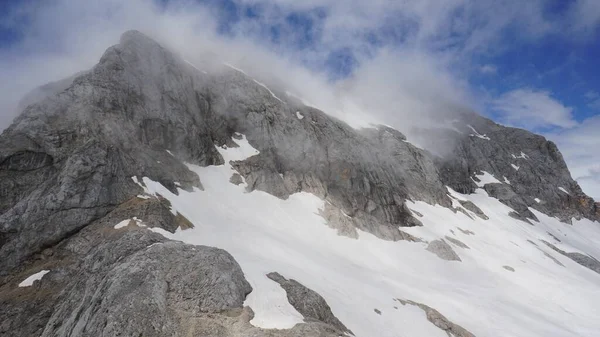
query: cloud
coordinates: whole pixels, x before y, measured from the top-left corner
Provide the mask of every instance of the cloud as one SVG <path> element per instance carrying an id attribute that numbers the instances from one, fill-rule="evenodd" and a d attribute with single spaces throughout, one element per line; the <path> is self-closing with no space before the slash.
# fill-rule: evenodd
<path id="1" fill-rule="evenodd" d="M 593 37 L 594 33 L 598 30 L 598 26 L 600 23 L 600 2 L 596 0 L 575 0 L 569 11 L 568 19 L 570 24 L 570 32 L 576 32 L 574 33 L 584 34 L 584 37 Z"/>
<path id="2" fill-rule="evenodd" d="M 600 94 L 598 92 L 594 91 L 589 91 L 584 94 L 584 97 L 589 100 L 594 100 L 598 98 L 600 98 Z"/>
<path id="3" fill-rule="evenodd" d="M 478 110 L 482 105 L 468 82 L 473 68 L 492 75 L 494 65 L 476 63 L 478 56 L 493 54 L 516 37 L 506 37 L 506 31 L 519 30 L 518 38 L 528 41 L 562 31 L 568 23 L 544 18 L 544 0 L 519 1 L 471 0 L 440 1 L 436 0 L 373 1 L 351 0 L 231 0 L 226 7 L 220 1 L 152 0 L 56 0 L 32 4 L 20 2 L 0 21 L 0 25 L 18 32 L 23 39 L 0 50 L 0 130 L 15 116 L 19 99 L 36 86 L 66 77 L 94 66 L 106 48 L 116 43 L 123 30 L 137 29 L 151 36 L 195 62 L 201 62 L 206 55 L 234 64 L 256 77 L 290 91 L 329 113 L 357 125 L 378 122 L 389 124 L 405 131 L 412 126 L 430 123 L 455 110 Z M 553 117 L 529 113 L 532 126 L 542 124 L 572 126 L 569 109 L 558 104 L 533 105 L 529 108 L 550 107 L 559 112 Z M 507 117 L 518 117 L 508 112 Z M 499 106 L 510 107 L 507 102 Z"/>
<path id="4" fill-rule="evenodd" d="M 487 64 L 485 64 L 479 68 L 479 71 L 483 74 L 496 74 L 497 72 L 497 67 L 493 65 Z"/>
<path id="5" fill-rule="evenodd" d="M 599 110 L 600 112 L 600 95 L 598 92 L 594 91 L 589 91 L 584 94 L 584 98 L 588 99 L 587 100 L 587 106 L 592 109 L 595 110 Z"/>
<path id="6" fill-rule="evenodd" d="M 550 92 L 531 89 L 517 89 L 503 94 L 492 102 L 492 108 L 498 113 L 501 120 L 506 123 L 511 125 L 523 127 L 530 129 L 545 129 L 553 127 L 569 128 L 579 125 L 573 116 L 573 109 L 564 105 L 559 101 L 552 97 Z"/>
<path id="7" fill-rule="evenodd" d="M 584 192 L 591 196 L 596 200 L 600 200 L 600 157 L 597 152 L 600 147 L 600 116 L 595 116 L 585 120 L 577 127 L 546 134 L 546 137 L 556 142 L 562 152 L 571 172 L 573 178 L 579 182 Z"/>
<path id="8" fill-rule="evenodd" d="M 16 114 L 19 99 L 37 86 L 66 77 L 94 66 L 106 48 L 117 42 L 120 34 L 129 29 L 138 29 L 191 59 L 200 60 L 200 55 L 216 54 L 218 59 L 240 66 L 255 76 L 282 83 L 291 91 L 329 112 L 356 125 L 386 119 L 386 114 L 396 121 L 399 109 L 372 104 L 372 97 L 395 102 L 396 106 L 407 107 L 403 110 L 444 112 L 443 106 L 434 104 L 440 92 L 445 92 L 444 99 L 455 93 L 454 101 L 467 97 L 464 79 L 453 71 L 452 60 L 457 59 L 455 50 L 438 50 L 449 28 L 461 39 L 462 50 L 470 38 L 468 18 L 453 20 L 453 11 L 463 8 L 469 1 L 459 1 L 440 6 L 433 1 L 408 1 L 401 6 L 380 0 L 367 5 L 360 1 L 353 1 L 354 6 L 338 1 L 239 1 L 237 10 L 227 16 L 223 23 L 215 13 L 221 9 L 188 1 L 157 2 L 142 0 L 119 1 L 115 0 L 81 1 L 56 0 L 31 6 L 17 6 L 1 23 L 17 31 L 24 40 L 0 51 L 0 70 L 3 75 L 0 81 L 0 128 L 5 127 Z M 336 63 L 335 54 L 351 62 L 340 82 L 332 83 L 328 62 Z M 260 8 L 254 18 L 239 13 L 245 8 Z M 363 77 L 380 88 L 378 93 L 363 85 Z M 402 93 L 385 90 L 381 83 L 395 84 Z M 376 78 L 363 69 L 378 69 Z M 298 22 L 306 22 L 306 27 L 300 30 Z M 377 109 L 374 114 L 367 110 L 372 107 Z M 404 24 L 397 16 L 407 18 Z M 405 102 L 399 102 L 397 97 L 403 97 Z"/>

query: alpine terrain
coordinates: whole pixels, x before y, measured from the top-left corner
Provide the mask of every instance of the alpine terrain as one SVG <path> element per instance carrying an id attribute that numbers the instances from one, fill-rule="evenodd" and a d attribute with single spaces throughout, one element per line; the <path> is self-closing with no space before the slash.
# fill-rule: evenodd
<path id="1" fill-rule="evenodd" d="M 522 129 L 505 127 L 469 111 L 448 117 L 443 128 L 422 131 L 420 146 L 394 128 L 381 125 L 357 129 L 313 107 L 280 88 L 263 83 L 231 65 L 214 62 L 189 62 L 138 31 L 127 31 L 118 44 L 108 49 L 92 69 L 41 87 L 23 99 L 22 112 L 0 137 L 0 336 L 228 336 L 486 337 L 517 336 L 535 337 L 600 336 L 600 205 L 584 194 L 572 177 L 556 144 Z"/>

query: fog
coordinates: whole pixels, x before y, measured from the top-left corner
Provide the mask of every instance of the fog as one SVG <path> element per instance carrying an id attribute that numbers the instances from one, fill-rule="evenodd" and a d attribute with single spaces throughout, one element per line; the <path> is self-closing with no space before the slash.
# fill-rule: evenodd
<path id="1" fill-rule="evenodd" d="M 65 78 L 92 67 L 109 46 L 116 44 L 124 31 L 136 28 L 195 64 L 208 58 L 232 64 L 277 89 L 290 92 L 312 105 L 357 127 L 378 123 L 390 125 L 410 135 L 411 128 L 443 125 L 449 114 L 459 111 L 483 111 L 489 95 L 485 89 L 472 86 L 468 80 L 474 73 L 496 76 L 495 66 L 474 62 L 478 56 L 496 52 L 504 47 L 503 30 L 518 29 L 520 38 L 527 41 L 551 34 L 568 34 L 585 30 L 597 22 L 599 16 L 577 17 L 577 26 L 570 21 L 549 23 L 542 15 L 543 0 L 526 1 L 462 0 L 440 2 L 436 0 L 373 1 L 351 0 L 346 1 L 236 0 L 237 6 L 224 33 L 222 13 L 215 1 L 157 0 L 93 0 L 86 1 L 55 0 L 17 3 L 1 21 L 0 25 L 17 32 L 20 39 L 0 49 L 0 129 L 4 129 L 18 113 L 19 100 L 35 87 Z M 573 15 L 590 5 L 588 1 L 578 0 L 573 7 Z M 258 15 L 249 15 L 242 6 L 254 6 L 261 9 Z M 299 12 L 304 19 L 290 24 L 289 16 Z M 341 50 L 352 56 L 330 62 Z M 277 27 L 277 39 L 272 36 L 272 27 Z M 306 30 L 304 20 L 311 23 Z"/>
<path id="2" fill-rule="evenodd" d="M 152 37 L 192 62 L 199 62 L 208 56 L 227 62 L 268 83 L 274 83 L 314 106 L 355 126 L 383 123 L 396 127 L 406 132 L 410 126 L 428 123 L 451 110 L 477 107 L 465 79 L 449 68 L 457 66 L 456 59 L 465 52 L 465 48 L 473 48 L 469 38 L 464 41 L 460 50 L 450 49 L 442 53 L 429 48 L 441 40 L 428 41 L 448 25 L 451 11 L 467 2 L 443 6 L 434 5 L 435 1 L 407 1 L 402 8 L 379 0 L 367 6 L 360 0 L 347 7 L 338 1 L 326 1 L 317 3 L 327 8 L 326 16 L 311 28 L 319 31 L 309 47 L 297 49 L 294 26 L 283 28 L 279 42 L 265 41 L 259 30 L 266 25 L 277 25 L 284 16 L 294 11 L 308 11 L 318 4 L 309 2 L 270 1 L 259 18 L 238 20 L 229 34 L 220 34 L 214 6 L 188 1 L 171 1 L 168 5 L 142 0 L 119 1 L 115 0 L 85 1 L 56 0 L 37 4 L 15 6 L 1 24 L 18 30 L 22 40 L 3 49 L 0 54 L 0 128 L 4 129 L 18 113 L 19 100 L 35 87 L 70 76 L 77 72 L 91 68 L 99 59 L 106 48 L 117 43 L 120 35 L 126 30 L 137 29 Z M 407 21 L 407 30 L 393 33 L 407 35 L 405 42 L 393 45 L 383 37 L 374 45 L 360 35 L 390 19 L 390 7 Z M 356 63 L 351 72 L 333 79 L 330 71 L 323 66 L 327 57 L 341 48 L 351 51 Z"/>

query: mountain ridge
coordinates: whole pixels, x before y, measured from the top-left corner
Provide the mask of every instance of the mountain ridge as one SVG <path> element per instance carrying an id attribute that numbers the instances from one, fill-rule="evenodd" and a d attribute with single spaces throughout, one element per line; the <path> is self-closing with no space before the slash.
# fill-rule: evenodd
<path id="1" fill-rule="evenodd" d="M 358 238 L 358 233 L 369 233 L 380 239 L 422 241 L 410 228 L 423 226 L 423 215 L 414 209 L 415 202 L 437 205 L 469 217 L 480 213 L 487 216 L 475 203 L 461 199 L 447 189 L 447 186 L 464 195 L 474 194 L 478 188 L 512 209 L 512 216 L 531 225 L 540 220 L 531 209 L 571 222 L 572 219 L 600 220 L 599 206 L 587 197 L 572 178 L 555 143 L 523 130 L 503 127 L 480 116 L 470 115 L 468 124 L 454 123 L 457 130 L 440 131 L 432 142 L 457 144 L 446 158 L 438 157 L 409 143 L 401 132 L 385 126 L 357 130 L 317 109 L 305 106 L 291 97 L 279 97 L 265 85 L 228 66 L 205 73 L 137 31 L 125 32 L 119 44 L 108 49 L 93 69 L 73 78 L 71 86 L 28 106 L 15 122 L 0 135 L 0 284 L 7 289 L 28 264 L 61 254 L 59 261 L 77 260 L 77 265 L 93 273 L 96 264 L 112 282 L 120 282 L 129 273 L 123 263 L 151 264 L 161 253 L 170 258 L 161 260 L 168 265 L 177 261 L 180 248 L 202 261 L 202 257 L 167 241 L 154 232 L 139 234 L 137 230 L 118 234 L 105 233 L 111 224 L 135 216 L 145 220 L 146 226 L 173 233 L 180 226 L 176 217 L 186 217 L 172 207 L 167 191 L 156 194 L 156 199 L 139 198 L 148 194 L 146 179 L 159 183 L 175 196 L 204 189 L 202 179 L 188 164 L 202 167 L 230 165 L 242 178 L 247 192 L 262 191 L 285 201 L 295 194 L 307 192 L 326 202 L 322 214 L 327 224 L 341 235 Z M 47 323 L 39 318 L 43 336 L 93 335 L 104 329 L 100 321 L 107 319 L 90 306 L 86 312 L 90 331 L 76 317 L 68 316 L 79 296 L 106 281 L 98 279 L 77 283 L 72 297 L 55 298 L 53 303 L 65 307 L 60 311 L 49 309 L 49 323 L 69 320 L 69 329 Z M 238 293 L 235 301 L 223 304 L 217 301 L 210 310 L 235 310 L 235 317 L 244 320 L 253 314 L 242 310 L 240 301 L 249 293 L 236 260 L 213 272 L 234 275 L 226 279 L 246 289 Z M 136 321 L 131 332 L 141 329 L 147 333 L 180 331 L 174 315 L 155 314 L 165 320 L 154 332 L 142 327 L 144 320 L 131 316 Z M 259 153 L 226 162 L 220 149 L 237 149 L 244 140 Z M 302 328 L 322 335 L 334 335 L 340 331 L 323 322 L 311 322 L 288 333 L 302 335 Z M 167 245 L 155 254 L 141 251 L 156 243 Z M 114 253 L 107 253 L 108 248 L 88 248 L 93 242 L 116 249 Z M 122 242 L 130 251 L 115 248 L 115 242 Z M 225 251 L 215 254 L 219 260 L 228 259 Z M 156 284 L 160 284 L 163 272 L 157 272 Z M 136 304 L 136 310 L 144 312 L 144 303 Z M 24 318 L 13 319 L 15 329 Z M 181 301 L 169 302 L 181 310 Z M 94 259 L 111 254 L 107 261 Z M 182 277 L 183 269 L 175 272 L 176 277 Z M 123 262 L 117 262 L 119 255 L 127 257 Z M 156 268 L 167 273 L 161 263 Z"/>

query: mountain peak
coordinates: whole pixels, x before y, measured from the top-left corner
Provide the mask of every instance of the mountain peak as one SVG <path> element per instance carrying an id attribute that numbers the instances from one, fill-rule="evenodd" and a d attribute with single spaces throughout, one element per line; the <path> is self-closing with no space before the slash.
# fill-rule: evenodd
<path id="1" fill-rule="evenodd" d="M 137 30 L 130 30 L 125 32 L 121 35 L 119 44 L 123 49 L 130 48 L 136 48 L 142 50 L 148 50 L 156 48 L 163 48 L 155 40 L 143 33 Z"/>
<path id="2" fill-rule="evenodd" d="M 357 130 L 319 110 L 300 104 L 240 72 L 198 69 L 139 31 L 127 31 L 118 44 L 108 49 L 97 66 L 73 80 L 48 87 L 42 99 L 28 106 L 18 120 L 0 136 L 0 299 L 0 317 L 11 317 L 0 329 L 0 334 L 8 336 L 186 335 L 217 331 L 219 336 L 272 336 L 274 327 L 283 336 L 340 336 L 352 332 L 359 336 L 391 336 L 405 330 L 416 336 L 487 336 L 500 330 L 512 335 L 542 336 L 579 327 L 597 332 L 600 324 L 589 315 L 598 301 L 582 302 L 575 296 L 560 296 L 562 309 L 554 311 L 556 294 L 570 286 L 584 296 L 597 294 L 597 274 L 600 270 L 598 207 L 577 187 L 555 145 L 531 132 L 500 126 L 476 114 L 456 124 L 448 143 L 444 135 L 424 130 L 424 136 L 451 145 L 450 158 L 441 158 L 411 144 L 409 139 L 391 127 Z M 34 287 L 22 288 L 23 280 L 34 280 Z M 569 281 L 547 283 L 547 279 L 563 278 Z M 560 322 L 562 311 L 573 313 Z M 493 317 L 473 320 L 474 314 Z M 574 223 L 569 227 L 554 217 Z M 517 307 L 524 315 L 512 314 Z"/>

